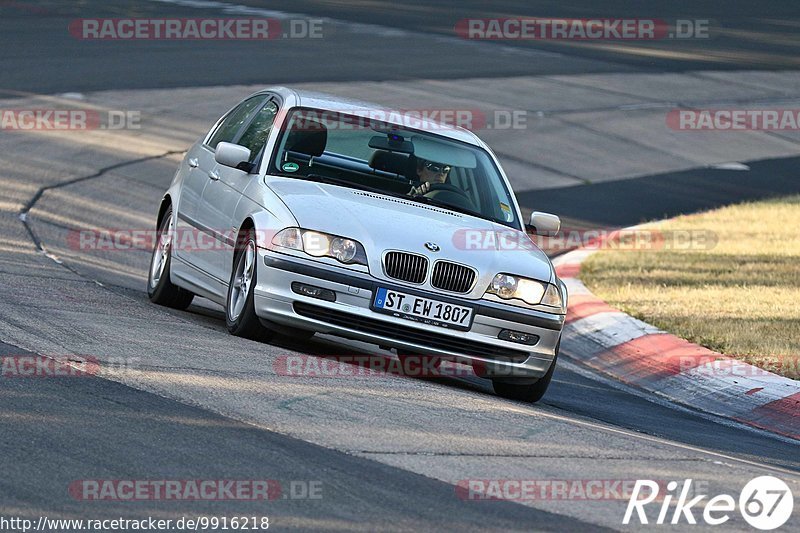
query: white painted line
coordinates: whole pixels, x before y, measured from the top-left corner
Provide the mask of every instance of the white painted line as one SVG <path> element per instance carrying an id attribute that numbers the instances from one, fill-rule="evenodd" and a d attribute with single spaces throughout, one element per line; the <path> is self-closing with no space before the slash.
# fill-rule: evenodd
<path id="1" fill-rule="evenodd" d="M 751 170 L 749 166 L 745 164 L 737 162 L 731 162 L 727 163 L 722 163 L 709 165 L 709 168 L 723 170 L 747 171 Z"/>
<path id="2" fill-rule="evenodd" d="M 61 98 L 73 100 L 85 100 L 85 95 L 81 93 L 77 92 L 67 92 L 57 95 Z"/>

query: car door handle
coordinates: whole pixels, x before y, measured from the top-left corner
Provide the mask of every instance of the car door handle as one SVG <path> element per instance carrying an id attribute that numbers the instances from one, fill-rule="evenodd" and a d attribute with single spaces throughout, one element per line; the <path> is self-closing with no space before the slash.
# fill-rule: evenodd
<path id="1" fill-rule="evenodd" d="M 211 180 L 216 181 L 220 180 L 220 176 L 218 172 L 214 170 L 213 170 L 209 172 L 208 175 Z"/>
<path id="2" fill-rule="evenodd" d="M 197 168 L 199 165 L 199 160 L 196 158 L 190 158 L 188 161 L 188 163 L 189 167 L 193 168 Z"/>

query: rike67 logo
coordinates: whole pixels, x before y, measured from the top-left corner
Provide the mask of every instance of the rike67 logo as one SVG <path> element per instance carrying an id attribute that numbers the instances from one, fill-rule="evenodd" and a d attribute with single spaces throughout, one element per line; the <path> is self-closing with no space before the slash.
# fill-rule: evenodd
<path id="1" fill-rule="evenodd" d="M 659 494 L 661 485 L 653 480 L 637 480 L 630 498 L 622 523 L 628 525 L 635 514 L 641 524 L 649 524 L 645 507 L 658 499 L 661 505 L 655 523 L 661 525 L 669 523 L 675 525 L 684 521 L 689 524 L 697 524 L 697 518 L 693 512 L 697 512 L 707 525 L 722 525 L 730 520 L 737 507 L 737 502 L 732 495 L 722 494 L 709 498 L 704 494 L 699 494 L 690 499 L 692 492 L 692 479 L 686 479 L 681 487 L 676 481 L 669 482 L 666 487 L 667 491 L 663 496 Z M 753 479 L 746 484 L 739 495 L 738 502 L 738 509 L 744 519 L 751 527 L 761 530 L 773 530 L 785 524 L 793 514 L 793 495 L 788 485 L 780 479 L 770 476 L 762 476 Z M 669 508 L 674 499 L 674 509 Z M 700 504 L 706 499 L 705 505 Z"/>

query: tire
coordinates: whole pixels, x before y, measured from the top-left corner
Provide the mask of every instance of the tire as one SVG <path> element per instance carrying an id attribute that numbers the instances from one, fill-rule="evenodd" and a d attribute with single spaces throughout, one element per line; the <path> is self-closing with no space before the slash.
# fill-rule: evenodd
<path id="1" fill-rule="evenodd" d="M 194 294 L 187 290 L 173 284 L 170 279 L 172 236 L 174 232 L 174 226 L 171 206 L 159 222 L 156 243 L 151 258 L 147 286 L 149 299 L 159 305 L 181 310 L 188 308 L 194 298 Z"/>
<path id="2" fill-rule="evenodd" d="M 502 397 L 510 399 L 532 403 L 538 402 L 545 394 L 550 384 L 556 365 L 560 348 L 560 339 L 555 349 L 555 356 L 551 365 L 546 374 L 534 383 L 526 384 L 520 384 L 493 380 L 493 387 L 496 394 Z"/>
<path id="3" fill-rule="evenodd" d="M 254 288 L 257 283 L 257 252 L 254 230 L 246 230 L 240 233 L 236 248 L 226 302 L 226 323 L 228 331 L 233 335 L 259 341 L 269 341 L 274 335 L 274 331 L 263 326 L 255 312 L 254 297 Z"/>

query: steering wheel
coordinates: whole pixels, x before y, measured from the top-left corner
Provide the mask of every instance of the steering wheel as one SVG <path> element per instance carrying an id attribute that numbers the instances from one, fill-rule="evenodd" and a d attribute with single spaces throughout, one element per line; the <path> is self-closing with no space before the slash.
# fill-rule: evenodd
<path id="1" fill-rule="evenodd" d="M 477 212 L 478 210 L 470 196 L 463 190 L 453 185 L 445 183 L 429 183 L 429 190 L 422 195 L 428 198 L 437 199 L 441 195 L 441 200 L 448 204 Z"/>
<path id="2" fill-rule="evenodd" d="M 428 192 L 427 190 L 424 195 L 427 195 L 432 192 L 439 191 L 446 191 L 458 194 L 471 203 L 472 201 L 465 191 L 451 184 L 445 183 L 430 183 Z"/>

